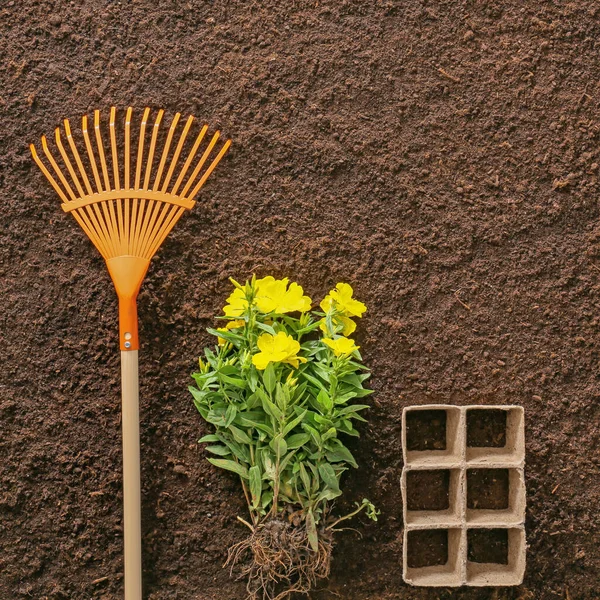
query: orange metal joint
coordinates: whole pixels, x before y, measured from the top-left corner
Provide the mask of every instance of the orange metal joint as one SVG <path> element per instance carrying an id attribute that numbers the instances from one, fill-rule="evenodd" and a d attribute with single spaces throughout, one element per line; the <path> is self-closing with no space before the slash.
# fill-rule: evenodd
<path id="1" fill-rule="evenodd" d="M 108 259 L 106 263 L 119 299 L 120 349 L 125 350 L 137 350 L 139 346 L 137 311 L 136 301 L 138 293 L 149 265 L 149 260 L 134 256 L 126 255 Z"/>

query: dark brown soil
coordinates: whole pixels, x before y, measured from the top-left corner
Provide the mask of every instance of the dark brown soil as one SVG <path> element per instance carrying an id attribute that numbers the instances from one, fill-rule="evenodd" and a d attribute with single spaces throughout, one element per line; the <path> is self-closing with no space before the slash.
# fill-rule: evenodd
<path id="1" fill-rule="evenodd" d="M 498 510 L 509 508 L 509 473 L 508 469 L 469 469 L 467 472 L 467 507 L 471 509 L 493 509 Z"/>
<path id="2" fill-rule="evenodd" d="M 0 5 L 0 479 L 0 599 L 109 600 L 122 597 L 121 465 L 117 302 L 104 264 L 73 219 L 63 214 L 56 196 L 30 158 L 27 145 L 68 117 L 111 105 L 165 107 L 167 120 L 177 110 L 203 118 L 233 138 L 233 148 L 204 189 L 194 210 L 183 217 L 152 263 L 140 297 L 144 579 L 146 600 L 241 600 L 244 586 L 222 569 L 227 547 L 245 537 L 243 496 L 235 478 L 210 466 L 196 440 L 206 432 L 186 390 L 199 353 L 211 339 L 207 332 L 231 287 L 227 278 L 270 273 L 297 279 L 316 300 L 339 281 L 349 281 L 369 308 L 358 329 L 358 344 L 373 373 L 370 417 L 351 447 L 361 468 L 346 474 L 340 514 L 367 495 L 382 511 L 376 524 L 360 518 L 336 539 L 332 576 L 312 600 L 435 600 L 490 600 L 489 589 L 440 590 L 411 588 L 402 582 L 401 409 L 414 403 L 519 404 L 526 408 L 527 568 L 523 586 L 494 592 L 499 600 L 593 600 L 600 594 L 600 487 L 596 484 L 600 459 L 600 179 L 600 7 L 597 1 L 441 0 L 206 2 L 4 0 Z"/>
<path id="3" fill-rule="evenodd" d="M 426 510 L 444 510 L 449 508 L 449 494 L 450 474 L 450 470 L 431 470 L 427 471 L 408 471 L 406 475 L 407 489 L 407 509 L 419 511 Z"/>
<path id="4" fill-rule="evenodd" d="M 506 411 L 500 410 L 477 410 L 467 411 L 467 446 L 472 447 L 504 447 L 506 444 L 506 429 L 507 415 Z"/>
<path id="5" fill-rule="evenodd" d="M 408 451 L 442 450 L 446 449 L 446 412 L 442 410 L 424 410 L 422 411 L 409 411 L 406 416 L 406 446 Z"/>
<path id="6" fill-rule="evenodd" d="M 416 568 L 446 564 L 448 560 L 448 530 L 420 530 L 408 532 L 408 566 L 412 568 Z"/>
<path id="7" fill-rule="evenodd" d="M 467 531 L 468 549 L 468 560 L 472 562 L 481 563 L 485 563 L 508 564 L 508 529 L 471 529 Z"/>

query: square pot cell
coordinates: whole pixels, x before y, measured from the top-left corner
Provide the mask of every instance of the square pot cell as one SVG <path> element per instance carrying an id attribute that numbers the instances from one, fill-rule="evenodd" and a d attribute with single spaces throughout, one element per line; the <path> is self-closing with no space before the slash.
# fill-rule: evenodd
<path id="1" fill-rule="evenodd" d="M 463 494 L 464 486 L 463 475 L 459 469 L 440 469 L 422 470 L 405 470 L 403 474 L 402 487 L 405 510 L 404 514 L 405 522 L 410 525 L 428 526 L 435 525 L 459 525 L 461 520 L 462 512 L 461 498 Z"/>
<path id="2" fill-rule="evenodd" d="M 480 529 L 469 529 L 467 537 L 468 551 L 467 557 L 468 561 L 478 563 L 491 563 L 504 565 L 508 565 L 508 529 L 502 528 L 492 529 L 482 528 Z"/>
<path id="3" fill-rule="evenodd" d="M 447 466 L 458 465 L 463 458 L 464 435 L 461 412 L 459 408 L 445 405 L 426 405 L 405 408 L 403 412 L 403 448 L 405 464 L 416 466 Z"/>
<path id="4" fill-rule="evenodd" d="M 462 569 L 463 562 L 461 558 L 464 545 L 464 531 L 456 528 L 448 529 L 430 529 L 406 530 L 404 536 L 404 580 L 409 584 L 421 586 L 460 586 L 463 580 Z"/>
<path id="5" fill-rule="evenodd" d="M 525 565 L 525 534 L 523 528 L 494 528 L 492 529 L 468 529 L 467 534 L 467 585 L 476 586 L 499 586 L 520 585 L 523 580 Z"/>
<path id="6" fill-rule="evenodd" d="M 467 523 L 471 524 L 495 526 L 518 525 L 524 522 L 525 514 L 525 494 L 524 475 L 522 469 L 494 469 L 478 468 L 467 470 L 466 482 L 467 492 Z"/>
<path id="7" fill-rule="evenodd" d="M 524 460 L 525 449 L 524 438 L 524 415 L 522 407 L 514 406 L 478 406 L 466 408 L 466 457 L 468 464 L 489 465 L 509 463 L 514 466 L 521 466 Z"/>

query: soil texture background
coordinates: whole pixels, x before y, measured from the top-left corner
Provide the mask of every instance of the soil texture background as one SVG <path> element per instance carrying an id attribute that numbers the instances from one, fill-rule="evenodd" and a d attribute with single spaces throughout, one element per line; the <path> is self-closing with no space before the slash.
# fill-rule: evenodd
<path id="1" fill-rule="evenodd" d="M 204 188 L 194 211 L 183 217 L 153 261 L 139 299 L 144 576 L 148 600 L 241 600 L 244 586 L 222 569 L 228 547 L 247 533 L 235 517 L 244 514 L 243 496 L 236 478 L 211 467 L 196 440 L 206 432 L 185 388 L 230 288 L 228 276 L 287 275 L 318 300 L 339 281 L 348 281 L 370 309 L 359 325 L 358 342 L 372 371 L 373 405 L 359 441 L 351 445 L 361 468 L 347 475 L 340 513 L 367 495 L 382 511 L 378 524 L 359 520 L 337 539 L 332 575 L 312 600 L 556 599 L 589 600 L 600 597 L 599 465 L 600 189 L 600 8 L 597 2 L 414 0 L 248 2 L 52 0 L 4 0 L 0 6 L 0 478 L 0 598 L 46 600 L 110 600 L 122 597 L 121 452 L 117 299 L 102 260 L 73 219 L 62 213 L 57 197 L 31 159 L 27 146 L 61 122 L 110 105 L 159 108 L 198 116 L 234 139 L 231 150 Z M 522 404 L 526 416 L 527 568 L 524 585 L 508 589 L 419 589 L 402 583 L 401 412 L 406 405 L 429 403 Z"/>

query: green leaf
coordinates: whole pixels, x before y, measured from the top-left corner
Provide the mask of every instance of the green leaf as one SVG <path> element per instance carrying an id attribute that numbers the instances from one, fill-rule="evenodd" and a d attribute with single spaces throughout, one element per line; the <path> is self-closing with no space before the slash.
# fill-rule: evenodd
<path id="1" fill-rule="evenodd" d="M 207 451 L 220 456 L 227 456 L 231 454 L 231 452 L 229 448 L 225 446 L 216 445 L 214 446 L 206 446 L 205 449 Z"/>
<path id="2" fill-rule="evenodd" d="M 334 413 L 338 416 L 341 416 L 360 411 L 371 407 L 368 405 L 363 405 L 357 404 L 355 405 L 351 405 L 338 410 Z"/>
<path id="3" fill-rule="evenodd" d="M 308 411 L 304 409 L 304 411 L 289 423 L 286 426 L 283 431 L 283 435 L 285 436 L 286 435 L 290 432 L 299 424 L 303 421 Z"/>
<path id="4" fill-rule="evenodd" d="M 227 409 L 225 415 L 225 423 L 224 428 L 228 428 L 237 416 L 237 410 L 235 405 L 231 404 L 230 404 Z"/>
<path id="5" fill-rule="evenodd" d="M 216 442 L 220 441 L 220 439 L 217 435 L 213 434 L 207 434 L 198 440 L 198 443 Z"/>
<path id="6" fill-rule="evenodd" d="M 286 439 L 288 449 L 295 449 L 300 447 L 307 443 L 311 438 L 310 433 L 299 433 L 294 435 L 293 435 Z"/>
<path id="7" fill-rule="evenodd" d="M 207 328 L 207 332 L 214 336 L 222 338 L 235 344 L 240 342 L 244 342 L 245 338 L 242 335 L 236 334 L 229 330 L 227 331 L 218 331 L 213 328 Z"/>
<path id="8" fill-rule="evenodd" d="M 329 439 L 333 438 L 337 436 L 337 431 L 335 427 L 331 427 L 326 433 L 322 434 L 321 439 L 322 443 L 323 443 Z"/>
<path id="9" fill-rule="evenodd" d="M 262 406 L 266 413 L 273 417 L 276 421 L 280 421 L 283 416 L 283 414 L 279 408 L 271 401 L 265 392 L 261 388 L 257 388 L 257 393 L 261 400 Z"/>
<path id="10" fill-rule="evenodd" d="M 247 385 L 244 379 L 232 377 L 221 373 L 219 373 L 218 376 L 221 381 L 228 383 L 234 386 L 242 389 L 246 389 Z"/>
<path id="11" fill-rule="evenodd" d="M 273 491 L 271 490 L 266 490 L 262 495 L 262 500 L 261 505 L 264 510 L 272 501 L 273 499 Z"/>
<path id="12" fill-rule="evenodd" d="M 321 381 L 314 377 L 310 375 L 305 371 L 301 373 L 304 378 L 315 386 L 322 390 L 327 391 L 327 389 L 323 383 Z"/>
<path id="13" fill-rule="evenodd" d="M 276 476 L 276 472 L 275 463 L 272 458 L 267 452 L 263 452 L 263 462 L 265 470 L 265 473 L 268 479 L 274 481 Z"/>
<path id="14" fill-rule="evenodd" d="M 317 498 L 316 503 L 320 502 L 323 500 L 329 500 L 327 501 L 333 500 L 338 497 L 342 494 L 341 490 L 337 491 L 332 490 L 329 488 L 327 488 L 321 492 Z"/>
<path id="15" fill-rule="evenodd" d="M 317 397 L 317 401 L 319 405 L 323 408 L 326 413 L 330 412 L 333 407 L 333 402 L 329 394 L 325 390 L 321 390 Z"/>
<path id="16" fill-rule="evenodd" d="M 252 507 L 256 509 L 259 505 L 261 500 L 262 482 L 262 477 L 259 465 L 255 465 L 249 469 L 249 478 L 250 490 L 252 498 Z"/>
<path id="17" fill-rule="evenodd" d="M 235 440 L 240 443 L 250 445 L 252 444 L 252 440 L 245 432 L 238 428 L 233 425 L 229 425 L 228 429 L 232 434 Z"/>
<path id="18" fill-rule="evenodd" d="M 280 463 L 280 472 L 283 472 L 289 463 L 296 453 L 295 449 L 294 451 L 287 453 L 282 459 Z"/>
<path id="19" fill-rule="evenodd" d="M 248 480 L 248 469 L 244 466 L 232 460 L 224 459 L 208 458 L 207 460 L 216 466 L 236 473 L 241 477 Z"/>
<path id="20" fill-rule="evenodd" d="M 249 369 L 247 376 L 248 383 L 249 387 L 252 392 L 255 392 L 257 387 L 258 381 L 258 373 L 257 369 L 253 366 Z"/>
<path id="21" fill-rule="evenodd" d="M 213 407 L 208 413 L 206 420 L 212 424 L 217 426 L 224 427 L 225 425 L 225 417 L 226 409 L 223 407 Z"/>
<path id="22" fill-rule="evenodd" d="M 338 479 L 335 472 L 333 468 L 330 464 L 326 463 L 321 463 L 318 467 L 321 478 L 329 488 L 335 492 L 340 492 Z"/>
<path id="23" fill-rule="evenodd" d="M 337 462 L 346 462 L 356 468 L 358 466 L 352 454 L 344 445 L 340 443 L 335 449 L 330 450 L 326 452 L 326 456 L 329 461 L 334 463 Z"/>
<path id="24" fill-rule="evenodd" d="M 268 393 L 272 394 L 275 388 L 277 381 L 275 373 L 275 369 L 273 363 L 269 363 L 266 368 L 263 372 L 263 382 Z"/>
<path id="25" fill-rule="evenodd" d="M 286 442 L 281 434 L 279 434 L 271 441 L 270 446 L 276 454 L 279 460 L 287 451 L 287 446 Z"/>
<path id="26" fill-rule="evenodd" d="M 307 494 L 310 495 L 311 485 L 311 479 L 302 462 L 300 462 L 299 465 L 300 473 L 300 477 Z"/>
<path id="27" fill-rule="evenodd" d="M 317 430 L 309 425 L 305 423 L 303 423 L 302 427 L 310 434 L 314 441 L 316 445 L 320 448 L 322 445 L 321 441 L 321 437 Z"/>
<path id="28" fill-rule="evenodd" d="M 274 336 L 276 335 L 276 333 L 273 327 L 264 323 L 263 323 L 256 321 L 256 326 L 260 329 Z"/>
<path id="29" fill-rule="evenodd" d="M 312 510 L 309 509 L 306 515 L 306 526 L 309 543 L 311 548 L 314 552 L 318 552 L 318 536 L 317 529 L 314 516 Z"/>

